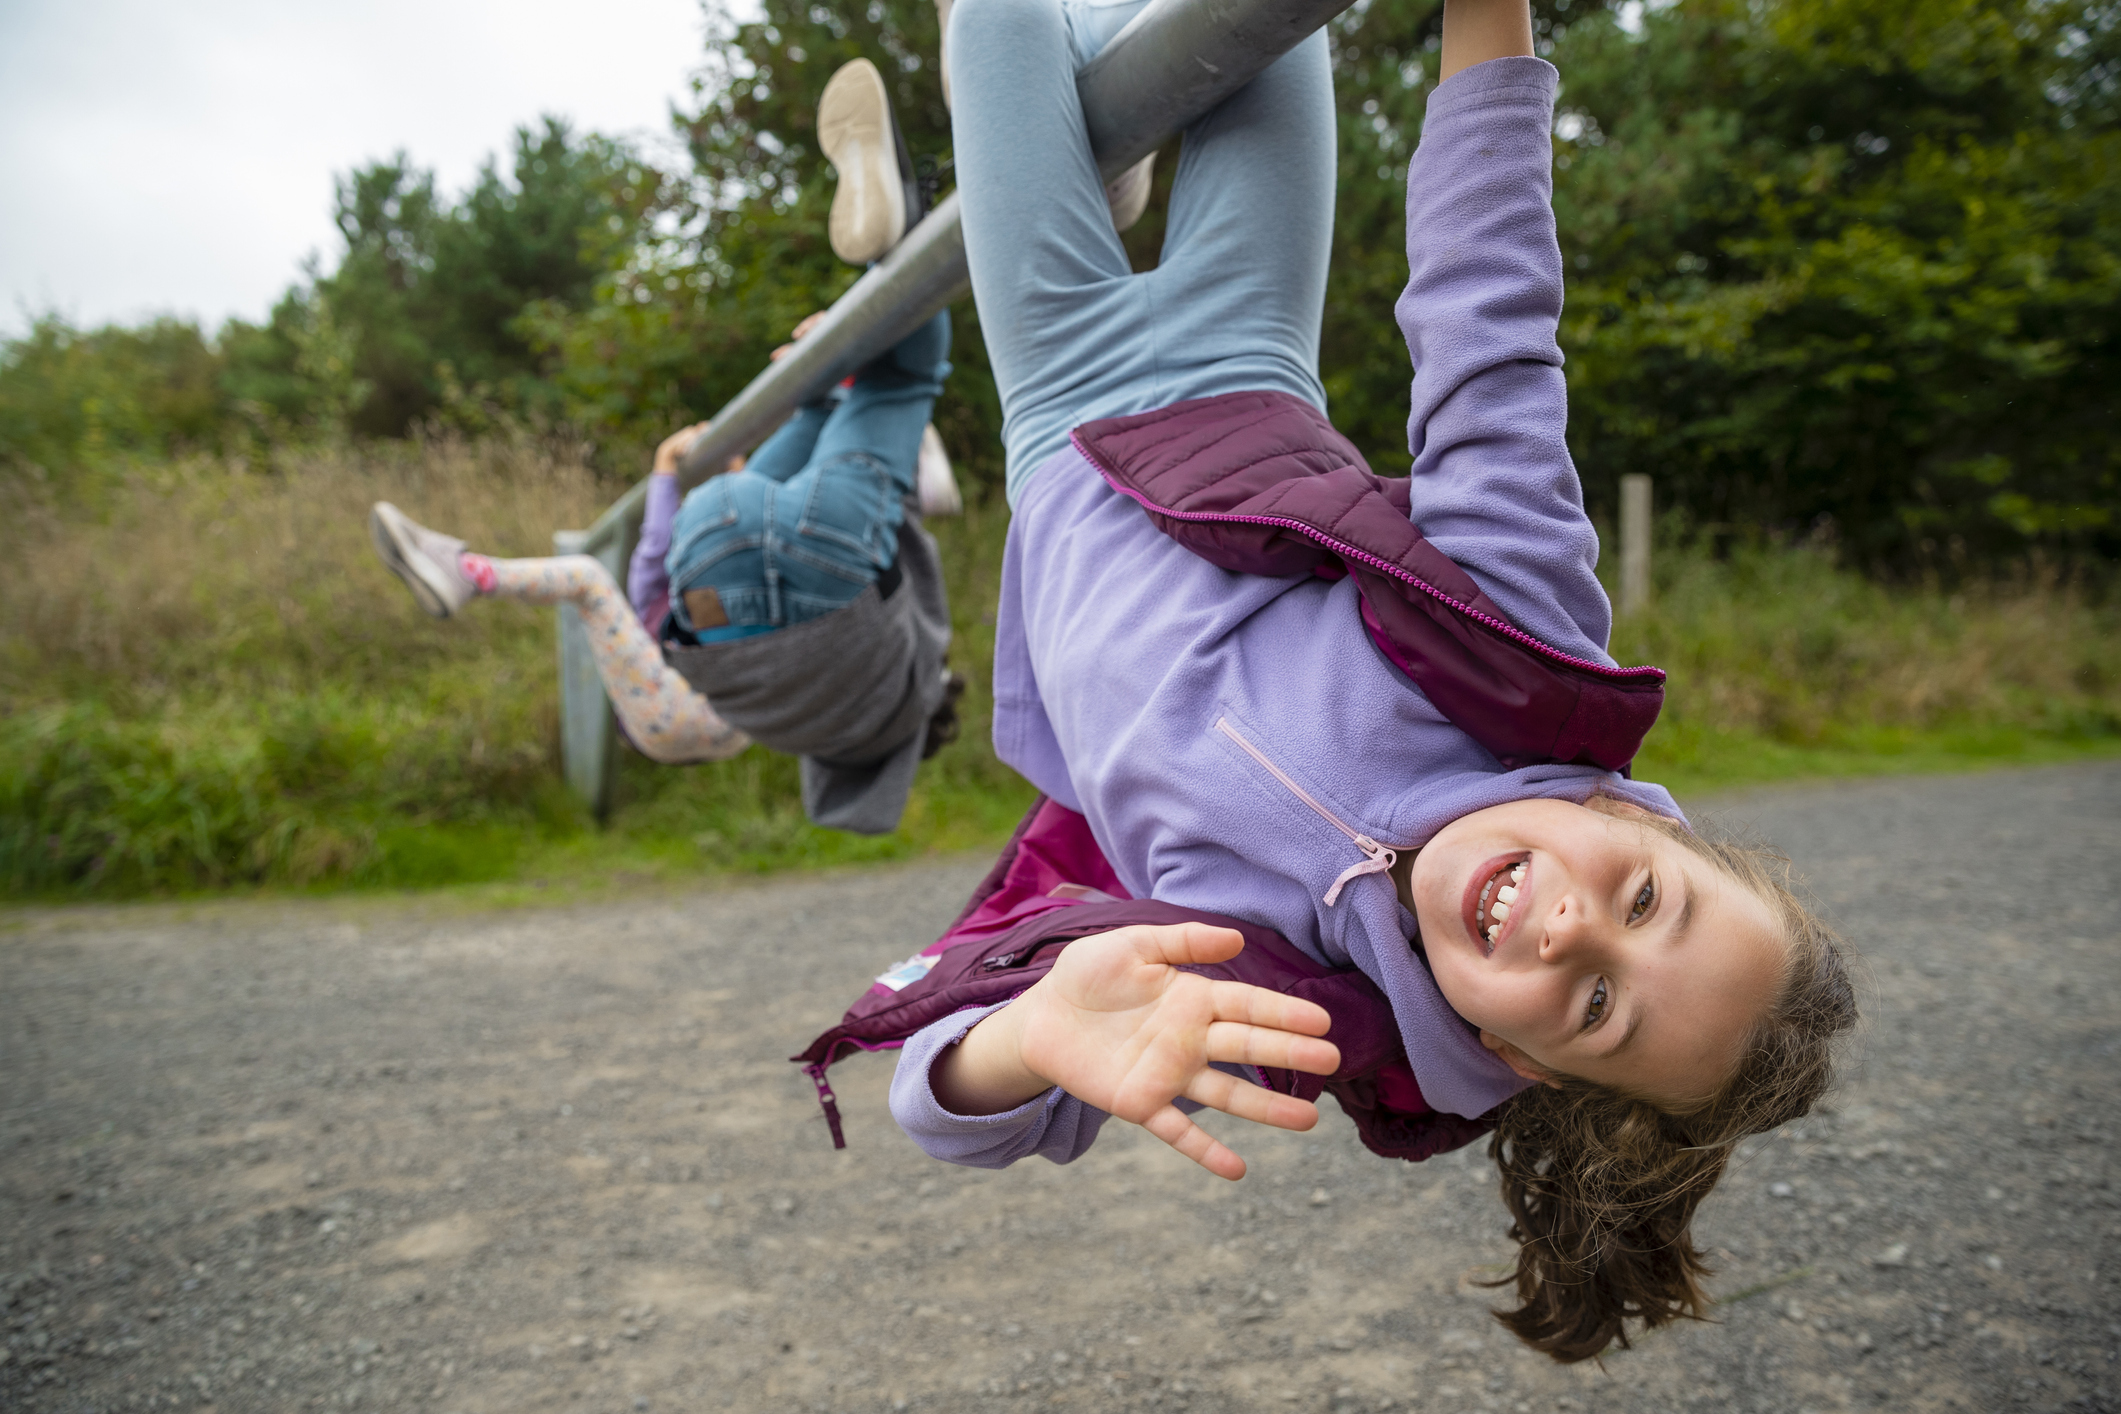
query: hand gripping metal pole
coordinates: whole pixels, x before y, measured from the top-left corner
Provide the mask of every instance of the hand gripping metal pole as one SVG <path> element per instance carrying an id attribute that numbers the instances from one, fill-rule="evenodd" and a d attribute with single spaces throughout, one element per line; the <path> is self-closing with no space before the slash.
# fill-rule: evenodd
<path id="1" fill-rule="evenodd" d="M 1099 170 L 1109 181 L 1199 118 L 1344 9 L 1352 0 L 1156 0 L 1107 44 L 1076 80 Z M 958 196 L 953 191 L 833 305 L 819 325 L 718 411 L 679 467 L 680 485 L 690 489 L 763 440 L 797 407 L 816 397 L 886 350 L 966 292 L 969 285 Z M 563 751 L 568 781 L 601 818 L 608 813 L 614 752 L 609 701 L 589 689 L 595 675 L 574 609 L 560 607 Z M 587 531 L 556 532 L 556 551 L 594 554 L 622 574 L 638 530 L 646 489 L 644 480 L 605 511 Z"/>

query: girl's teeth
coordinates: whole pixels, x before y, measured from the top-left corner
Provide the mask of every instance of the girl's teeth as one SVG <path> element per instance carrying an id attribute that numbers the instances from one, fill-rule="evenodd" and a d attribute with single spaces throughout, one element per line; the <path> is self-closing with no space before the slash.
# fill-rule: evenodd
<path id="1" fill-rule="evenodd" d="M 1491 925 L 1487 928 L 1485 936 L 1491 946 L 1496 942 L 1499 929 L 1496 925 Z"/>
<path id="2" fill-rule="evenodd" d="M 1515 902 L 1517 897 L 1517 890 L 1509 885 L 1505 885 L 1497 893 L 1498 900 L 1504 904 L 1510 904 Z"/>
<path id="3" fill-rule="evenodd" d="M 1514 884 L 1522 881 L 1526 871 L 1526 865 L 1521 863 L 1512 869 L 1510 876 L 1511 882 Z"/>
<path id="4" fill-rule="evenodd" d="M 1498 902 L 1491 907 L 1491 913 L 1498 923 L 1506 921 L 1510 913 L 1510 905 L 1505 902 Z"/>

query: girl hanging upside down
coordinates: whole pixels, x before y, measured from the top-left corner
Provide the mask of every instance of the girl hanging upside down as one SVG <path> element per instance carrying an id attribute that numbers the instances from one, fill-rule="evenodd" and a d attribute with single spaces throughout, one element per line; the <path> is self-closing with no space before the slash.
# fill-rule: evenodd
<path id="1" fill-rule="evenodd" d="M 1064 0 L 958 0 L 949 29 L 957 165 L 973 284 L 1003 403 L 1011 506 L 995 662 L 995 745 L 1046 796 L 951 935 L 884 979 L 807 1056 L 817 1076 L 846 1045 L 904 1045 L 891 1095 L 895 1117 L 932 1156 L 991 1168 L 1031 1154 L 1071 1162 L 1115 1113 L 1232 1179 L 1243 1161 L 1186 1117 L 1200 1105 L 1287 1129 L 1309 1128 L 1322 1076 L 1377 1150 L 1416 1159 L 1489 1130 L 1519 1251 L 1510 1328 L 1559 1360 L 1589 1358 L 1627 1331 L 1704 1311 L 1691 1218 L 1739 1139 L 1802 1115 L 1829 1083 L 1831 1043 L 1856 1015 L 1839 947 L 1795 897 L 1779 859 L 1695 835 L 1666 790 L 1622 773 L 1661 701 L 1661 673 L 1613 666 L 1592 531 L 1564 438 L 1567 402 L 1556 335 L 1563 279 L 1549 195 L 1556 70 L 1533 56 L 1527 0 L 1446 0 L 1442 72 L 1407 179 L 1410 280 L 1396 310 L 1413 359 L 1410 480 L 1377 478 L 1326 419 L 1316 359 L 1334 202 L 1335 122 L 1325 36 L 1314 35 L 1185 132 L 1160 266 L 1134 275 L 1109 221 L 1073 77 L 1140 7 Z"/>

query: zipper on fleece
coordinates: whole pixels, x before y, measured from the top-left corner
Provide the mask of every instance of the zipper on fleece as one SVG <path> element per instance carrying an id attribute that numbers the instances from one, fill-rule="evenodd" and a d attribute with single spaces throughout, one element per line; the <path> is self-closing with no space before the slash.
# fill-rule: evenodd
<path id="1" fill-rule="evenodd" d="M 1334 907 L 1344 887 L 1353 880 L 1364 875 L 1388 872 L 1396 862 L 1396 851 L 1353 829 L 1328 810 L 1240 733 L 1226 717 L 1219 717 L 1214 726 L 1241 748 L 1314 812 L 1349 838 L 1363 853 L 1365 858 L 1342 872 L 1323 895 L 1324 905 Z"/>

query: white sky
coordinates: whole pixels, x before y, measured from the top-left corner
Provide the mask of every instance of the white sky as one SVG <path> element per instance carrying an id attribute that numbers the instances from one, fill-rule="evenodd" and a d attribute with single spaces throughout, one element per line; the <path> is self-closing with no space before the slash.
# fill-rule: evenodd
<path id="1" fill-rule="evenodd" d="M 334 175 L 403 149 L 452 196 L 470 183 L 483 157 L 507 149 L 514 127 L 555 111 L 585 128 L 669 140 L 668 107 L 689 102 L 687 80 L 703 53 L 699 0 L 601 0 L 594 4 L 504 0 L 196 0 L 184 6 L 135 0 L 0 0 L 0 334 L 20 334 L 30 313 L 54 308 L 83 326 L 171 311 L 200 319 L 210 334 L 229 315 L 261 320 L 312 251 L 333 262 L 340 247 L 330 216 Z"/>

